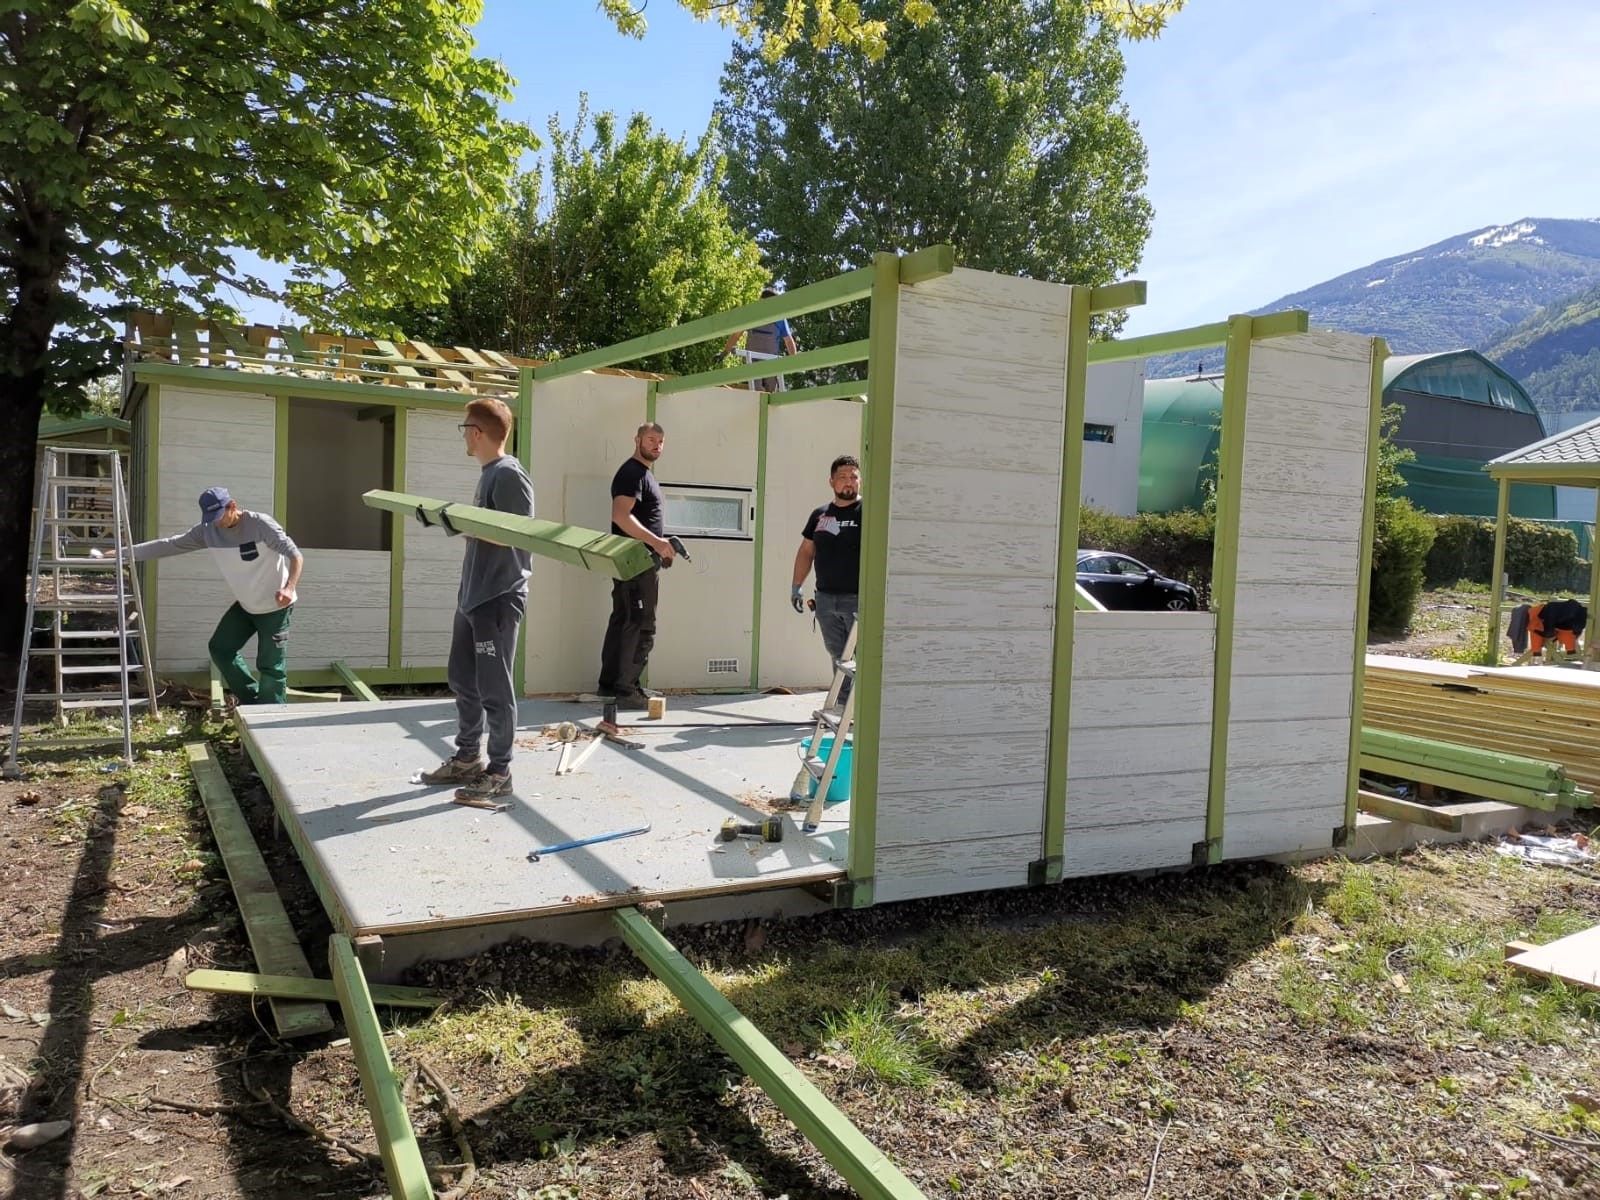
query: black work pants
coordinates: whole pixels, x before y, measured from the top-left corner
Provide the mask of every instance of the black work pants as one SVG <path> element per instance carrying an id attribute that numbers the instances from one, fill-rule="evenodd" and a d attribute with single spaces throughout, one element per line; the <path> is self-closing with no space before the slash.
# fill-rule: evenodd
<path id="1" fill-rule="evenodd" d="M 601 695 L 626 696 L 637 693 L 655 639 L 659 568 L 649 570 L 629 580 L 614 580 L 612 586 L 612 609 L 603 644 L 598 690 Z"/>
<path id="2" fill-rule="evenodd" d="M 457 757 L 476 758 L 487 725 L 487 756 L 489 773 L 502 774 L 509 772 L 517 714 L 514 678 L 514 663 L 518 629 L 524 612 L 524 597 L 510 592 L 455 615 L 446 676 L 458 708 Z"/>

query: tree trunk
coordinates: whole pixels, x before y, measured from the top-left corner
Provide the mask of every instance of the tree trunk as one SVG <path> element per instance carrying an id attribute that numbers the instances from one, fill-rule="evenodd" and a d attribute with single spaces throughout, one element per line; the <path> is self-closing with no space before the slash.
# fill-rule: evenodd
<path id="1" fill-rule="evenodd" d="M 44 370 L 39 369 L 22 376 L 0 374 L 0 673 L 6 687 L 12 681 L 22 644 L 33 504 L 38 430 L 44 402 Z"/>

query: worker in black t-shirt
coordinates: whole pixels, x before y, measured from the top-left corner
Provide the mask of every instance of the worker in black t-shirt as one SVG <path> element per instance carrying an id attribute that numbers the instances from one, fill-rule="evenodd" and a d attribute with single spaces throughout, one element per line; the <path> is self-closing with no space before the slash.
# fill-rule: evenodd
<path id="1" fill-rule="evenodd" d="M 664 429 L 653 422 L 641 425 L 636 432 L 635 453 L 617 470 L 611 485 L 612 506 L 611 533 L 639 539 L 651 549 L 656 565 L 630 580 L 613 580 L 612 609 L 603 645 L 598 691 L 602 697 L 614 697 L 621 707 L 647 708 L 648 694 L 639 686 L 655 637 L 659 567 L 672 563 L 675 551 L 665 536 L 662 492 L 650 468 L 664 449 Z"/>
<path id="2" fill-rule="evenodd" d="M 844 454 L 831 463 L 829 479 L 833 494 L 832 502 L 813 511 L 806 522 L 793 567 L 792 602 L 796 612 L 805 614 L 802 586 L 814 567 L 816 578 L 813 605 L 826 650 L 835 662 L 840 661 L 851 629 L 857 618 L 862 504 L 860 468 L 856 457 Z M 850 679 L 846 677 L 839 696 L 840 704 L 849 695 Z"/>

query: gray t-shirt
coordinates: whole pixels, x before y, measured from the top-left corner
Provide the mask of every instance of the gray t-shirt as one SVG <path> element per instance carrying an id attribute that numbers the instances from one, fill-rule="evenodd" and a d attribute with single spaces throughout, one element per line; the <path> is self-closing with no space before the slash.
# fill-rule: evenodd
<path id="1" fill-rule="evenodd" d="M 472 538 L 466 542 L 457 607 L 466 612 L 508 593 L 514 593 L 525 603 L 531 569 L 531 556 L 527 550 L 502 546 Z M 483 466 L 473 502 L 475 506 L 505 513 L 530 517 L 534 516 L 534 489 L 531 481 L 518 460 L 507 454 Z"/>
<path id="2" fill-rule="evenodd" d="M 275 594 L 287 584 L 290 560 L 300 555 L 296 545 L 271 516 L 241 509 L 239 522 L 227 529 L 217 523 L 197 524 L 183 533 L 138 544 L 133 549 L 133 560 L 140 562 L 203 549 L 209 550 L 243 610 L 258 615 L 279 611 Z"/>

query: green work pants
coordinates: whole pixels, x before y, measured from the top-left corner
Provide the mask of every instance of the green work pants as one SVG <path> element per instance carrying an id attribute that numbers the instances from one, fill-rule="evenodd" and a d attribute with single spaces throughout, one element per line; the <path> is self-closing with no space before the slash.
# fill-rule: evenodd
<path id="1" fill-rule="evenodd" d="M 286 651 L 293 605 L 265 614 L 251 614 L 235 602 L 223 615 L 208 643 L 210 658 L 217 665 L 226 688 L 233 692 L 241 704 L 285 703 L 287 683 Z M 257 638 L 256 677 L 252 676 L 240 651 L 252 637 Z"/>

